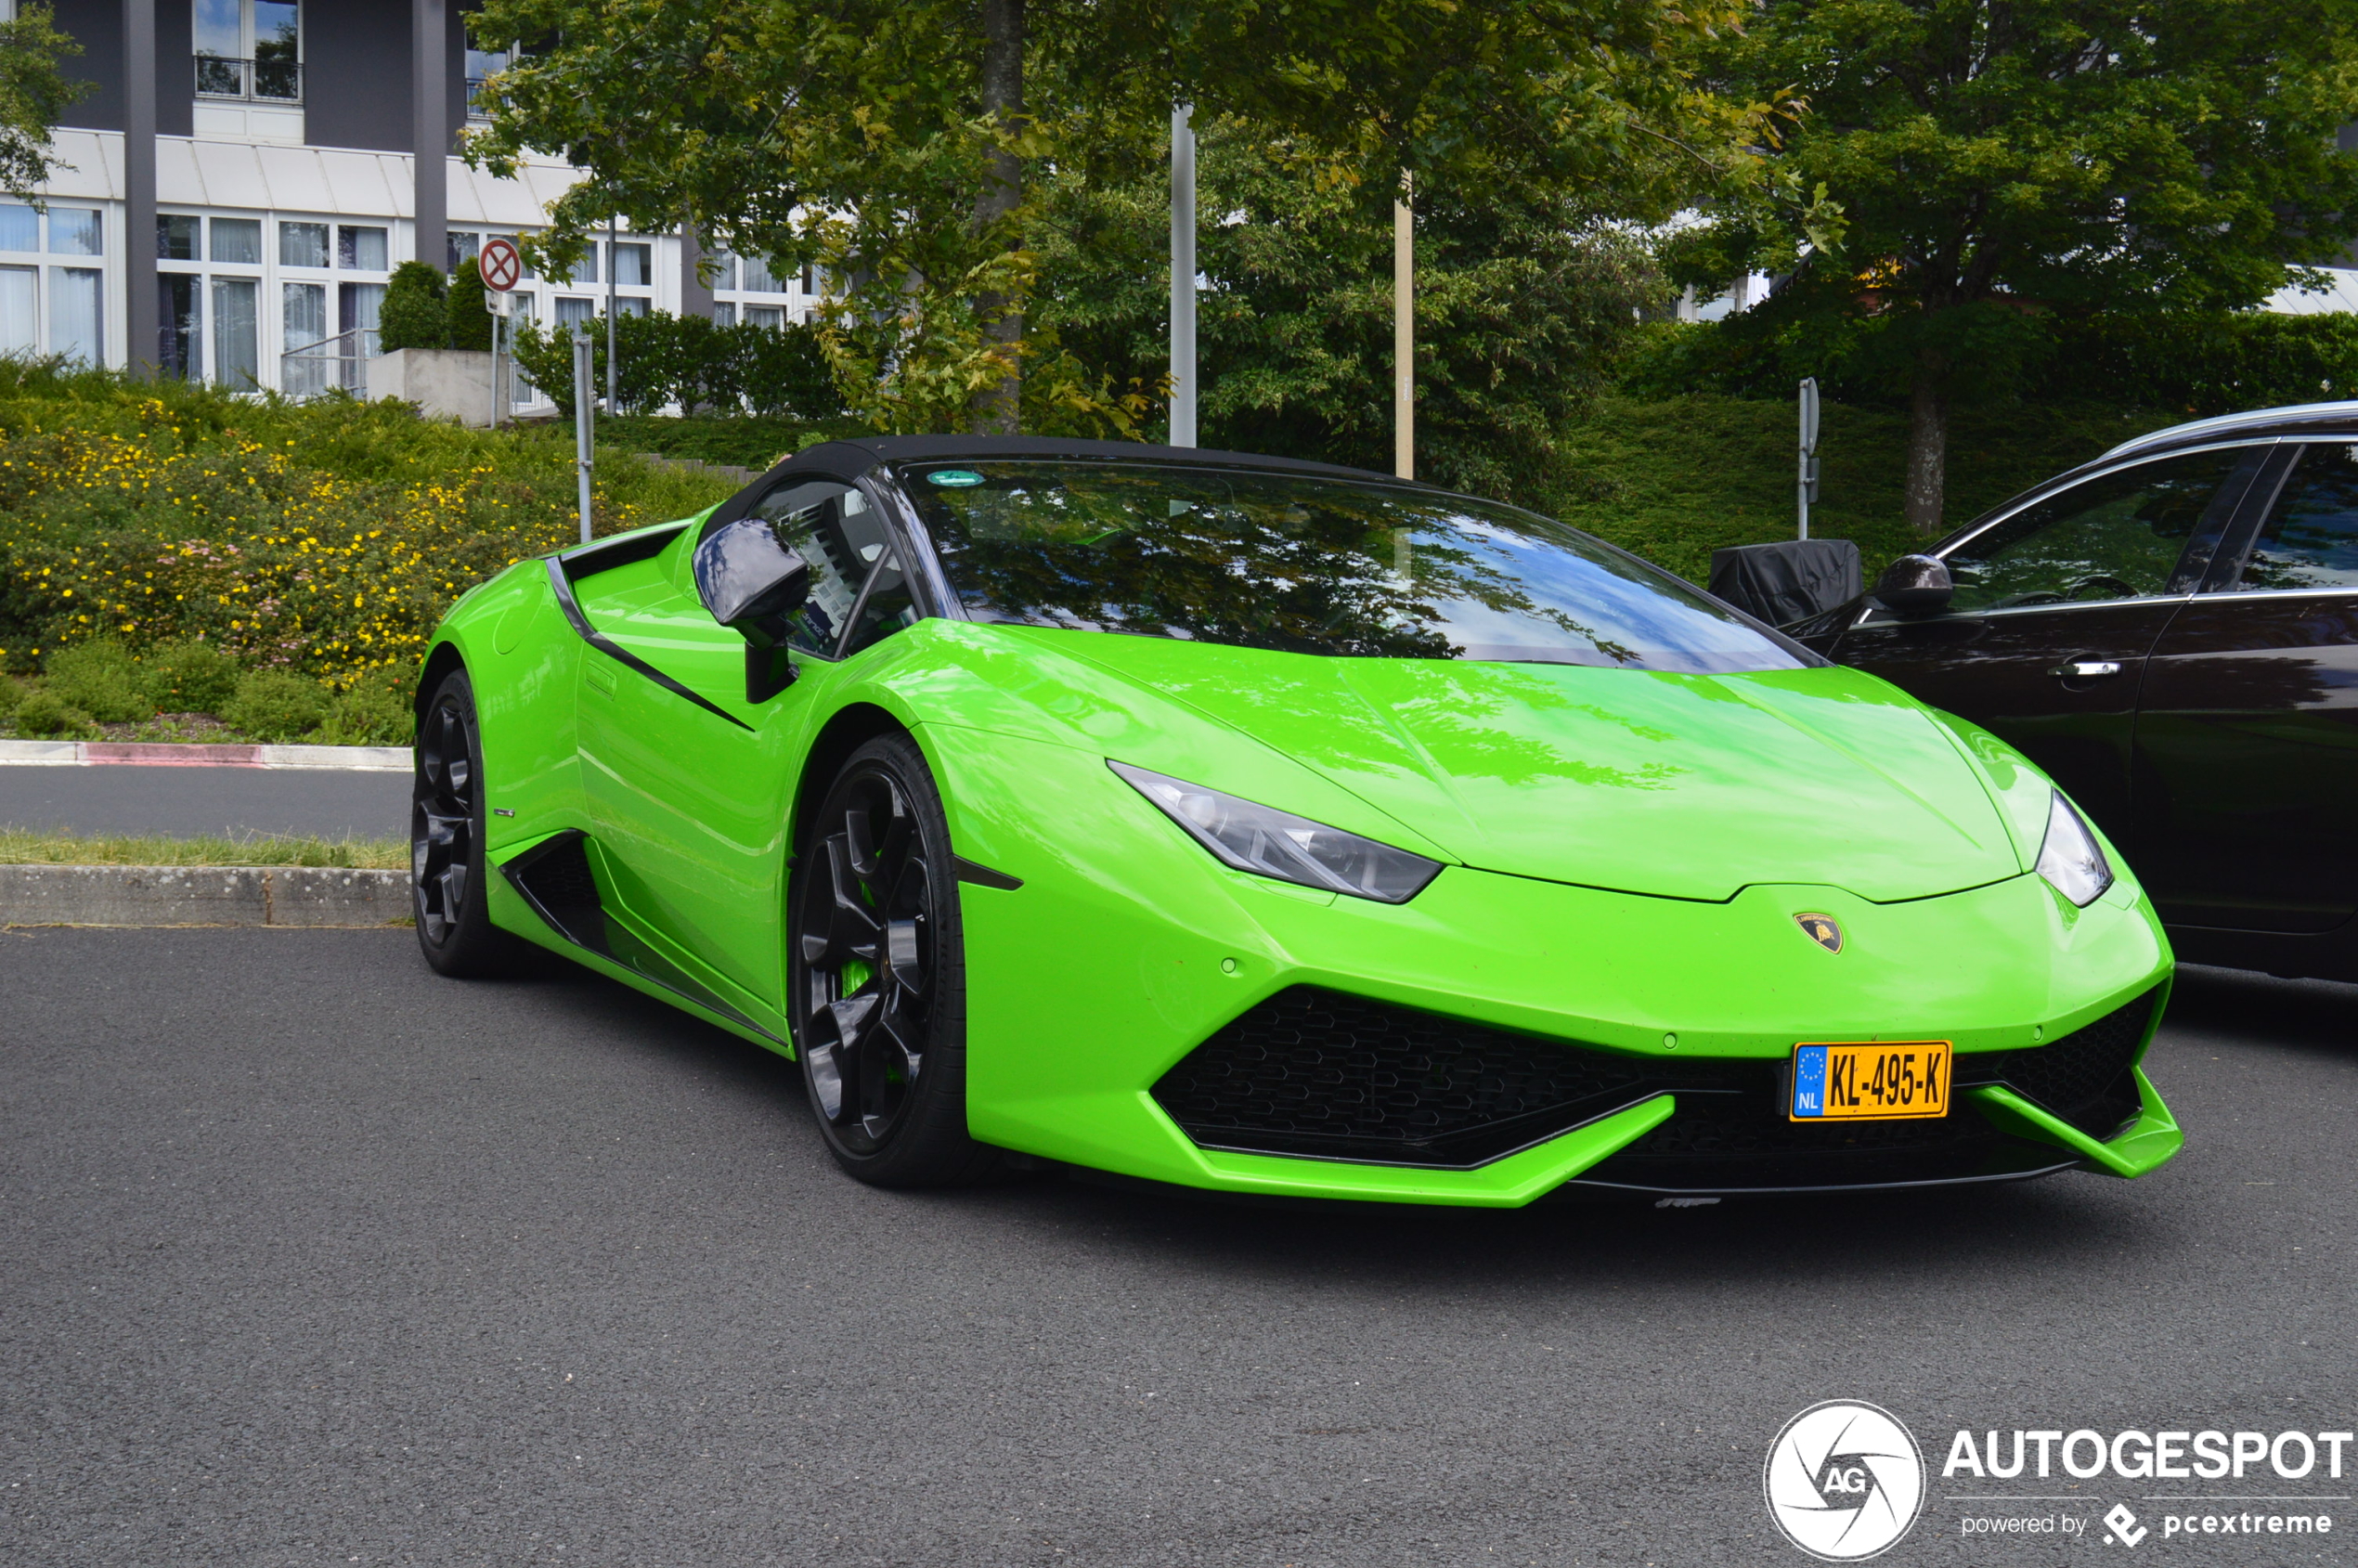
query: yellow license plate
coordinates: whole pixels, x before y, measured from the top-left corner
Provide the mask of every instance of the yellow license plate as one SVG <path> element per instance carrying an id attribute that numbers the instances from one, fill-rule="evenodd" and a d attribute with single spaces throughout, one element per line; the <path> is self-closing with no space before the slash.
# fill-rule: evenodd
<path id="1" fill-rule="evenodd" d="M 1877 1119 L 1927 1119 L 1946 1116 L 1950 1102 L 1951 1047 L 1949 1042 L 1806 1043 L 1794 1048 L 1788 1119 L 1797 1121 Z"/>

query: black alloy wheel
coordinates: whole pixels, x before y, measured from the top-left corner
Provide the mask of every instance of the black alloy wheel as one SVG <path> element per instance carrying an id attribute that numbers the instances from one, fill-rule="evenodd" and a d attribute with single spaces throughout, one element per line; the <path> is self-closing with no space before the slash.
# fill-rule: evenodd
<path id="1" fill-rule="evenodd" d="M 421 715 L 416 744 L 411 822 L 413 902 L 418 938 L 425 958 L 438 972 L 454 977 L 484 976 L 508 968 L 520 948 L 516 939 L 492 926 L 487 911 L 482 757 L 471 685 L 463 669 L 445 677 Z"/>
<path id="2" fill-rule="evenodd" d="M 992 1154 L 966 1135 L 965 1112 L 963 955 L 955 879 L 940 799 L 920 750 L 905 737 L 892 734 L 867 743 L 851 754 L 828 792 L 797 862 L 789 955 L 797 1043 L 812 1108 L 834 1158 L 852 1175 L 879 1186 L 919 1186 L 967 1181 L 989 1167 Z"/>

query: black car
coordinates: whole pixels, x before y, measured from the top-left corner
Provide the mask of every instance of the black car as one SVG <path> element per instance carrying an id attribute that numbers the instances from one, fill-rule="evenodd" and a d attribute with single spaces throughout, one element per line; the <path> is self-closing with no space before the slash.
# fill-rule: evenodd
<path id="1" fill-rule="evenodd" d="M 1902 558 L 1868 594 L 1787 628 L 1811 646 L 1991 730 L 2029 755 L 2088 810 L 2131 862 L 2168 926 L 2181 959 L 2300 976 L 2358 979 L 2358 401 L 2265 410 L 2178 425 L 2131 441 L 1982 515 L 1923 555 Z"/>

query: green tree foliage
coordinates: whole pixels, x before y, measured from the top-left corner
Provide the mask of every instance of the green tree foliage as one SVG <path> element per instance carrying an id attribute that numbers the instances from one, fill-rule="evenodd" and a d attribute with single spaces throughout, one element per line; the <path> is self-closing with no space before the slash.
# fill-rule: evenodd
<path id="1" fill-rule="evenodd" d="M 2042 342 L 2027 311 L 2183 311 L 2250 305 L 2286 283 L 2287 267 L 2327 261 L 2358 227 L 2358 161 L 2336 153 L 2335 131 L 2358 116 L 2358 0 L 1766 0 L 1744 32 L 1718 48 L 1717 72 L 1728 90 L 1766 102 L 1789 94 L 1807 106 L 1765 158 L 1771 176 L 1722 198 L 1714 224 L 1681 247 L 1679 276 L 1721 280 L 1751 267 L 1790 275 L 1768 308 L 1905 392 L 1911 403 L 1906 515 L 1922 534 L 1941 531 L 1950 399 L 2005 382 Z"/>
<path id="2" fill-rule="evenodd" d="M 2303 402 L 2358 398 L 2358 317 L 2340 312 L 2298 315 L 2254 311 L 2024 315 L 2015 324 L 2012 362 L 2002 389 L 2016 404 L 2137 404 L 2186 419 Z M 1816 374 L 1831 397 L 1868 404 L 1891 402 L 1888 370 L 1872 351 L 1872 331 L 1854 328 L 1846 345 L 1808 319 L 1757 310 L 1717 323 L 1647 323 L 1619 367 L 1618 391 L 1650 400 L 1702 392 L 1790 401 L 1797 377 Z"/>
<path id="3" fill-rule="evenodd" d="M 1209 287 L 1199 296 L 1200 428 L 1205 444 L 1390 468 L 1392 345 L 1390 189 L 1359 182 L 1306 180 L 1283 146 L 1256 139 L 1246 123 L 1230 119 L 1199 128 L 1200 270 Z M 1444 185 L 1419 201 L 1417 325 L 1420 469 L 1450 486 L 1533 500 L 1550 488 L 1553 432 L 1603 385 L 1639 310 L 1663 304 L 1666 293 L 1640 241 L 1599 221 L 1568 195 L 1490 190 L 1479 201 Z M 1147 382 L 1167 367 L 1166 184 L 1152 169 L 1124 183 L 1060 182 L 1040 227 L 1043 283 L 1039 316 L 1087 361 Z"/>
<path id="4" fill-rule="evenodd" d="M 438 349 L 449 346 L 446 278 L 440 271 L 424 262 L 412 261 L 401 263 L 392 274 L 381 307 L 379 328 L 381 350 L 388 353 L 402 349 Z"/>
<path id="5" fill-rule="evenodd" d="M 446 331 L 448 347 L 488 353 L 492 347 L 492 317 L 486 304 L 478 259 L 468 256 L 451 277 L 446 305 Z"/>
<path id="6" fill-rule="evenodd" d="M 50 131 L 66 108 L 90 89 L 90 84 L 68 79 L 60 66 L 63 59 L 82 53 L 81 45 L 56 28 L 53 10 L 47 6 L 27 5 L 19 8 L 13 20 L 0 20 L 0 189 L 22 200 L 33 200 L 54 166 Z"/>
<path id="7" fill-rule="evenodd" d="M 1391 192 L 1403 174 L 1470 192 L 1538 181 L 1609 181 L 1619 190 L 1647 185 L 1659 206 L 1746 115 L 1693 92 L 1675 62 L 1686 46 L 1733 14 L 1731 6 L 1673 6 L 1663 0 L 1541 0 L 1479 7 L 1424 0 L 1210 0 L 1177 9 L 1154 0 L 489 0 L 470 24 L 486 47 L 532 40 L 536 47 L 499 79 L 493 122 L 468 138 L 468 157 L 499 174 L 512 171 L 532 147 L 560 147 L 590 174 L 553 206 L 543 265 L 561 264 L 611 214 L 646 231 L 680 226 L 734 252 L 823 264 L 834 285 L 821 340 L 859 413 L 887 429 L 935 429 L 979 416 L 1004 421 L 1007 384 L 1021 370 L 1023 418 L 1121 430 L 1134 422 L 1138 393 L 1063 343 L 1016 330 L 1042 281 L 1035 236 L 1047 188 L 1067 176 L 1142 174 L 1176 101 L 1298 139 L 1303 178 Z M 1013 93 L 1004 57 L 1011 26 L 1022 49 Z"/>

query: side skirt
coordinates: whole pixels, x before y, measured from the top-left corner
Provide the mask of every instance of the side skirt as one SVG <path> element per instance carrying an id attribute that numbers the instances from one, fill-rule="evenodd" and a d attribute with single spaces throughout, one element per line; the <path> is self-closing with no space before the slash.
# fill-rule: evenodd
<path id="1" fill-rule="evenodd" d="M 792 1043 L 760 1026 L 640 939 L 606 910 L 587 849 L 588 836 L 579 830 L 568 828 L 501 863 L 500 872 L 533 912 L 564 942 L 624 970 L 668 997 L 678 999 L 792 1057 Z"/>

